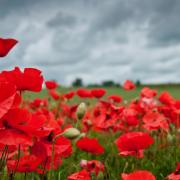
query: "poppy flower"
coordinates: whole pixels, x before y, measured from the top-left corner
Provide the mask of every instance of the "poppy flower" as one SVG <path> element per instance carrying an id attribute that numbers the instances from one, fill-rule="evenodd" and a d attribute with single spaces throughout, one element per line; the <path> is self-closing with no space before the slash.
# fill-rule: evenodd
<path id="1" fill-rule="evenodd" d="M 95 160 L 91 160 L 89 161 L 85 160 L 81 160 L 80 164 L 81 168 L 88 170 L 87 171 L 91 173 L 95 173 L 96 175 L 96 176 L 100 173 L 98 172 L 103 172 L 104 171 L 104 167 L 103 163 L 99 162 L 101 161 Z"/>
<path id="2" fill-rule="evenodd" d="M 54 100 L 58 100 L 60 97 L 60 96 L 57 91 L 53 90 L 50 90 L 49 93 Z"/>
<path id="3" fill-rule="evenodd" d="M 99 155 L 104 153 L 104 148 L 101 146 L 96 138 L 91 138 L 93 139 L 86 137 L 85 137 L 81 138 L 81 139 L 77 141 L 76 146 L 83 151 L 84 151 L 94 154 Z"/>
<path id="4" fill-rule="evenodd" d="M 126 133 L 120 136 L 115 142 L 120 152 L 119 154 L 122 155 L 136 155 L 136 151 L 137 153 L 139 150 L 140 154 L 142 149 L 143 150 L 147 148 L 152 144 L 153 144 L 153 139 L 148 133 L 140 132 L 128 132 L 130 133 Z"/>
<path id="5" fill-rule="evenodd" d="M 126 80 L 123 85 L 123 88 L 126 90 L 131 90 L 135 89 L 135 85 L 132 81 L 128 80 Z"/>
<path id="6" fill-rule="evenodd" d="M 0 38 L 0 57 L 5 57 L 9 52 L 18 42 L 17 40 L 13 39 L 8 39 Z"/>
<path id="7" fill-rule="evenodd" d="M 0 86 L 0 118 L 2 118 L 8 111 L 13 105 L 15 99 L 16 93 L 16 89 L 15 85 L 11 84 L 13 83 L 4 82 L 2 83 L 1 81 Z"/>
<path id="8" fill-rule="evenodd" d="M 156 179 L 154 175 L 150 172 L 145 170 L 139 170 L 134 172 L 133 172 L 129 174 L 123 173 L 121 174 L 122 180 L 154 180 Z"/>
<path id="9" fill-rule="evenodd" d="M 17 164 L 17 160 L 8 160 L 7 163 L 7 168 L 9 172 L 14 172 L 15 169 L 17 173 L 18 172 L 32 172 L 36 171 L 36 170 L 38 166 L 41 162 L 41 159 L 36 156 L 32 155 L 26 155 L 28 156 L 24 156 L 20 157 L 18 165 Z"/>
<path id="10" fill-rule="evenodd" d="M 144 115 L 143 120 L 144 124 L 143 127 L 148 130 L 156 130 L 160 128 L 166 131 L 168 131 L 169 127 L 168 123 L 164 115 L 157 112 L 152 112 L 150 111 L 148 112 Z"/>
<path id="11" fill-rule="evenodd" d="M 0 143 L 6 145 L 17 145 L 21 144 L 26 145 L 32 145 L 32 138 L 31 138 L 27 135 L 16 130 L 12 129 L 6 129 L 4 130 L 0 130 Z"/>
<path id="12" fill-rule="evenodd" d="M 92 96 L 91 91 L 87 89 L 81 88 L 79 88 L 76 92 L 79 97 L 82 98 L 91 98 Z"/>
<path id="13" fill-rule="evenodd" d="M 106 90 L 101 88 L 97 88 L 99 89 L 92 89 L 91 92 L 92 96 L 96 98 L 100 98 L 104 96 L 106 92 Z"/>
<path id="14" fill-rule="evenodd" d="M 65 94 L 63 94 L 63 98 L 70 99 L 72 99 L 74 97 L 75 93 L 74 91 L 71 91 Z"/>
<path id="15" fill-rule="evenodd" d="M 81 170 L 81 171 L 75 173 L 69 176 L 68 176 L 67 180 L 91 180 L 90 173 L 85 170 Z"/>
<path id="16" fill-rule="evenodd" d="M 112 100 L 114 103 L 120 103 L 122 101 L 122 97 L 117 95 L 111 95 L 107 97 L 109 98 L 108 99 Z"/>
<path id="17" fill-rule="evenodd" d="M 149 87 L 144 87 L 141 91 L 141 95 L 142 97 L 151 98 L 157 95 L 157 91 L 153 89 L 147 88 Z"/>
<path id="18" fill-rule="evenodd" d="M 170 105 L 174 102 L 174 98 L 169 94 L 170 93 L 165 91 L 161 93 L 159 97 L 159 101 L 164 104 L 169 105 Z"/>
<path id="19" fill-rule="evenodd" d="M 37 69 L 33 68 L 24 68 L 24 70 L 22 73 L 19 67 L 15 67 L 14 70 L 8 71 L 2 71 L 0 75 L 0 78 L 3 79 L 3 78 L 7 81 L 13 83 L 15 86 L 16 84 L 17 90 L 21 91 L 26 90 L 37 92 L 41 91 L 42 88 L 43 78 L 41 75 L 41 71 Z"/>
<path id="20" fill-rule="evenodd" d="M 58 87 L 58 84 L 54 81 L 46 81 L 45 84 L 47 89 L 54 89 Z"/>

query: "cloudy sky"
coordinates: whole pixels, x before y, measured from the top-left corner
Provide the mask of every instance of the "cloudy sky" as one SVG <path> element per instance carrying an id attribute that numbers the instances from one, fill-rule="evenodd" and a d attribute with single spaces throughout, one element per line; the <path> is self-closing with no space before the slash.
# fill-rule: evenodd
<path id="1" fill-rule="evenodd" d="M 0 36 L 5 38 L 12 37 L 18 39 L 19 43 L 7 57 L 0 62 L 0 70 L 5 69 L 11 69 L 15 66 L 26 67 L 35 67 L 41 69 L 46 79 L 55 79 L 61 84 L 70 84 L 76 77 L 81 77 L 85 83 L 98 83 L 105 80 L 113 80 L 117 82 L 122 82 L 126 79 L 131 79 L 135 81 L 138 79 L 145 83 L 149 83 L 180 82 L 180 0 L 0 0 Z"/>

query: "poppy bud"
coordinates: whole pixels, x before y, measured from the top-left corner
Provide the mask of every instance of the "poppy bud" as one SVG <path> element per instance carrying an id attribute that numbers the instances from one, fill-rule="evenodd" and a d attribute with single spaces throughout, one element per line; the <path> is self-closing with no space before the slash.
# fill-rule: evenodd
<path id="1" fill-rule="evenodd" d="M 87 108 L 85 103 L 83 101 L 82 104 L 81 102 L 77 108 L 76 115 L 77 115 L 77 119 L 82 120 L 82 119 L 84 116 L 86 112 L 86 110 Z"/>
<path id="2" fill-rule="evenodd" d="M 69 128 L 67 129 L 61 134 L 67 138 L 72 139 L 76 138 L 80 135 L 80 131 L 78 129 L 74 128 Z"/>

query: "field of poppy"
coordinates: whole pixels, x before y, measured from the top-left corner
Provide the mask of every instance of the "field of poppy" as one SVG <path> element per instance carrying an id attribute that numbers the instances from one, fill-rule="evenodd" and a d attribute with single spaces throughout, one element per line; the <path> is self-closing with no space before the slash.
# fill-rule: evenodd
<path id="1" fill-rule="evenodd" d="M 137 87 L 130 80 L 126 80 L 123 85 L 123 88 L 114 90 L 102 88 L 79 88 L 71 90 L 59 88 L 57 83 L 53 81 L 44 79 L 41 71 L 34 68 L 25 68 L 22 70 L 16 66 L 13 70 L 5 71 L 0 72 L 0 179 L 38 179 L 51 180 L 53 179 L 68 180 L 156 180 L 168 179 L 170 180 L 180 180 L 180 112 L 180 98 L 177 92 L 179 86 L 170 89 L 160 88 L 158 91 L 152 87 Z M 13 39 L 6 39 L 0 38 L 0 58 L 7 56 L 9 52 L 18 42 Z M 42 89 L 44 83 L 46 90 Z"/>

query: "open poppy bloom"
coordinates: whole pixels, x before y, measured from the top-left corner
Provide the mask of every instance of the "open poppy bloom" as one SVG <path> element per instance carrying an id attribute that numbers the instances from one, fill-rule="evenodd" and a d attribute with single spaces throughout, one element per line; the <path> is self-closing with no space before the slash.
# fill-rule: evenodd
<path id="1" fill-rule="evenodd" d="M 16 93 L 16 89 L 15 85 L 11 84 L 13 83 L 4 82 L 2 83 L 0 83 L 0 118 L 2 118 L 8 111 L 13 105 L 15 99 Z"/>
<path id="2" fill-rule="evenodd" d="M 87 89 L 81 88 L 79 88 L 76 93 L 77 93 L 77 95 L 81 98 L 91 98 L 92 96 L 91 91 Z"/>
<path id="3" fill-rule="evenodd" d="M 96 98 L 100 98 L 104 96 L 106 92 L 106 90 L 101 88 L 97 89 L 92 89 L 91 92 L 92 96 Z"/>
<path id="4" fill-rule="evenodd" d="M 1 78 L 3 82 L 4 81 L 10 82 L 15 85 L 16 85 L 17 89 L 18 90 L 20 91 L 27 90 L 35 92 L 37 92 L 41 91 L 42 88 L 43 78 L 41 74 L 41 71 L 37 69 L 33 68 L 24 68 L 24 71 L 22 72 L 19 67 L 15 67 L 13 70 L 9 71 L 2 71 L 0 75 L 0 80 Z"/>
<path id="5" fill-rule="evenodd" d="M 127 174 L 123 173 L 121 174 L 122 180 L 154 180 L 156 179 L 154 175 L 150 172 L 145 170 L 138 170 L 140 171 L 131 172 L 133 173 Z"/>
<path id="6" fill-rule="evenodd" d="M 8 39 L 0 38 L 0 57 L 5 57 L 9 52 L 18 42 L 17 40 L 13 39 Z"/>
<path id="7" fill-rule="evenodd" d="M 75 173 L 69 176 L 68 176 L 67 180 L 91 180 L 90 173 L 85 170 L 81 170 L 81 171 Z"/>
<path id="8" fill-rule="evenodd" d="M 81 139 L 77 141 L 76 146 L 82 150 L 93 154 L 99 155 L 103 153 L 104 153 L 104 148 L 101 146 L 96 138 L 93 138 L 91 139 L 87 137 L 85 137 L 81 138 Z"/>
<path id="9" fill-rule="evenodd" d="M 101 161 L 93 160 L 88 161 L 86 160 L 81 160 L 80 165 L 84 170 L 85 168 L 88 172 L 92 173 L 95 173 L 97 177 L 99 173 L 99 172 L 103 172 L 104 171 L 104 167 L 103 163 L 99 162 Z"/>
<path id="10" fill-rule="evenodd" d="M 125 134 L 124 134 L 119 137 L 115 142 L 120 152 L 119 154 L 122 155 L 126 156 L 129 155 L 133 155 L 139 157 L 143 157 L 142 151 L 147 148 L 152 144 L 153 144 L 153 139 L 148 133 L 140 132 L 130 132 Z"/>
<path id="11" fill-rule="evenodd" d="M 113 101 L 115 103 L 120 103 L 122 101 L 122 97 L 117 95 L 111 95 L 107 97 L 109 98 L 108 99 Z"/>
<path id="12" fill-rule="evenodd" d="M 131 90 L 135 89 L 135 85 L 132 81 L 128 80 L 126 80 L 123 85 L 123 88 L 126 90 Z"/>
<path id="13" fill-rule="evenodd" d="M 46 81 L 45 84 L 47 89 L 54 89 L 58 87 L 58 84 L 54 81 Z"/>

